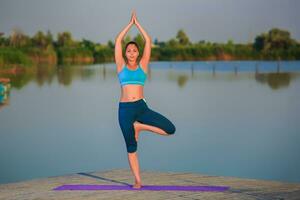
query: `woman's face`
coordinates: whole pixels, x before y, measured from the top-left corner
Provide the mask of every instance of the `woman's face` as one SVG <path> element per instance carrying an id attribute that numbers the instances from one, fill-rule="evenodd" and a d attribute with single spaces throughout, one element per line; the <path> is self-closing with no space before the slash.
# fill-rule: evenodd
<path id="1" fill-rule="evenodd" d="M 136 61 L 139 55 L 139 53 L 137 48 L 134 44 L 130 44 L 127 46 L 126 53 L 126 57 L 128 61 L 129 63 L 129 61 L 134 62 Z"/>

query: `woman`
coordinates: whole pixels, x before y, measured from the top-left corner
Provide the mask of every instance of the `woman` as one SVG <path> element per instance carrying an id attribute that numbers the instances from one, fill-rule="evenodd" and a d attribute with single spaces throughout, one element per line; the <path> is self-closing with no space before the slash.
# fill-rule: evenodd
<path id="1" fill-rule="evenodd" d="M 145 130 L 164 135 L 170 135 L 175 133 L 175 126 L 165 117 L 149 108 L 144 97 L 143 90 L 144 83 L 147 77 L 148 69 L 148 64 L 150 59 L 151 49 L 151 38 L 140 25 L 136 17 L 135 11 L 133 11 L 130 22 L 117 36 L 115 42 L 115 60 L 117 67 L 118 76 L 121 86 L 121 98 L 120 98 L 118 114 L 119 124 L 123 134 L 125 141 L 128 154 L 128 159 L 131 170 L 135 177 L 135 183 L 132 188 L 142 188 L 138 160 L 137 151 L 137 142 L 140 131 Z M 138 44 L 133 41 L 126 44 L 125 51 L 125 61 L 122 55 L 122 41 L 125 35 L 133 24 L 135 24 L 141 33 L 145 41 L 145 46 L 142 58 L 138 63 L 137 61 L 139 54 L 139 49 Z"/>

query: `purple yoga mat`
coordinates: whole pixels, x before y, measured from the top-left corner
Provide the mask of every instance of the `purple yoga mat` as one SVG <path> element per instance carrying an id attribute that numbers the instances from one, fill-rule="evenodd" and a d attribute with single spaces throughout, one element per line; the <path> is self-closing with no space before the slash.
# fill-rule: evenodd
<path id="1" fill-rule="evenodd" d="M 151 190 L 155 191 L 159 190 L 186 191 L 204 191 L 219 192 L 224 191 L 229 189 L 231 187 L 223 186 L 183 186 L 163 185 L 142 185 L 142 187 L 138 189 L 132 188 L 132 185 L 94 185 L 80 184 L 78 185 L 65 185 L 59 186 L 53 189 L 54 190 Z"/>

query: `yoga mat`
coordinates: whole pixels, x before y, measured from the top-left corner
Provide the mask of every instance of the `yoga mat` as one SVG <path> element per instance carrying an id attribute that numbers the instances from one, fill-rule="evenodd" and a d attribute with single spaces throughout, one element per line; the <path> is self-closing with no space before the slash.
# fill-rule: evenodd
<path id="1" fill-rule="evenodd" d="M 204 191 L 219 192 L 224 191 L 229 189 L 231 187 L 223 186 L 185 186 L 165 185 L 142 185 L 142 187 L 137 189 L 136 188 L 132 188 L 132 185 L 94 185 L 81 184 L 77 185 L 65 185 L 59 186 L 53 189 L 54 190 L 150 190 L 157 191 L 162 190 L 167 191 L 165 190 L 180 191 Z"/>

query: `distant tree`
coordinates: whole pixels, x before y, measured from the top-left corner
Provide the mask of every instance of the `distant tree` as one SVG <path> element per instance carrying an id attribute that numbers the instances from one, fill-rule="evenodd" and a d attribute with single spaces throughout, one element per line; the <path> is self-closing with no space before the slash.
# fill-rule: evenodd
<path id="1" fill-rule="evenodd" d="M 269 31 L 269 41 L 267 42 L 271 43 L 271 49 L 285 49 L 285 50 L 292 46 L 294 42 L 292 38 L 291 40 L 290 33 L 288 31 L 277 29 L 279 28 L 274 28 Z"/>
<path id="2" fill-rule="evenodd" d="M 234 43 L 232 39 L 230 39 L 227 41 L 227 45 L 232 46 L 233 46 Z"/>
<path id="3" fill-rule="evenodd" d="M 74 45 L 74 41 L 73 41 L 71 33 L 67 31 L 60 33 L 57 34 L 57 45 L 61 47 L 69 47 Z"/>
<path id="4" fill-rule="evenodd" d="M 38 31 L 32 38 L 32 43 L 33 45 L 38 47 L 41 48 L 46 48 L 48 44 L 47 38 L 45 34 L 41 31 Z"/>
<path id="5" fill-rule="evenodd" d="M 260 35 L 256 36 L 253 46 L 255 50 L 256 49 L 258 51 L 259 51 L 263 50 L 266 45 L 267 41 L 267 34 L 263 33 Z"/>
<path id="6" fill-rule="evenodd" d="M 95 44 L 91 41 L 83 38 L 80 44 L 81 44 L 81 46 L 88 49 L 93 52 L 94 52 L 95 48 Z"/>
<path id="7" fill-rule="evenodd" d="M 229 53 L 233 54 L 234 52 L 234 43 L 232 39 L 229 39 L 225 45 L 224 46 L 224 50 L 227 52 L 225 53 Z"/>
<path id="8" fill-rule="evenodd" d="M 160 42 L 157 42 L 157 45 L 161 48 L 165 47 L 167 44 L 167 42 L 162 41 L 158 41 Z"/>
<path id="9" fill-rule="evenodd" d="M 171 39 L 167 42 L 167 46 L 173 47 L 177 47 L 179 44 L 177 40 L 173 38 Z"/>
<path id="10" fill-rule="evenodd" d="M 255 39 L 253 46 L 256 50 L 262 50 L 266 51 L 271 50 L 286 50 L 296 44 L 296 42 L 295 40 L 291 38 L 290 34 L 288 31 L 279 29 L 277 28 L 273 28 L 267 33 L 263 33 L 257 36 Z"/>
<path id="11" fill-rule="evenodd" d="M 180 44 L 185 46 L 186 45 L 192 44 L 191 43 L 187 35 L 183 30 L 184 29 L 180 29 L 177 34 L 176 37 L 179 43 Z"/>
<path id="12" fill-rule="evenodd" d="M 205 40 L 200 40 L 199 42 L 198 40 L 198 44 L 205 44 Z"/>
<path id="13" fill-rule="evenodd" d="M 50 30 L 47 30 L 46 38 L 47 42 L 48 45 L 53 43 L 53 36 Z"/>
<path id="14" fill-rule="evenodd" d="M 110 39 L 107 44 L 108 47 L 112 49 L 116 48 L 115 47 L 115 45 Z"/>
<path id="15" fill-rule="evenodd" d="M 5 37 L 4 38 L 4 33 L 1 32 L 0 35 L 0 48 L 2 46 L 6 46 L 7 41 Z"/>
<path id="16" fill-rule="evenodd" d="M 46 38 L 47 44 L 47 49 L 50 50 L 51 49 L 52 51 L 54 47 L 54 43 L 53 36 L 50 30 L 47 30 Z"/>
<path id="17" fill-rule="evenodd" d="M 31 44 L 29 36 L 25 35 L 22 30 L 18 28 L 14 28 L 12 31 L 11 35 L 9 37 L 9 42 L 10 46 L 17 47 L 17 48 L 19 47 L 23 47 L 31 45 Z"/>

